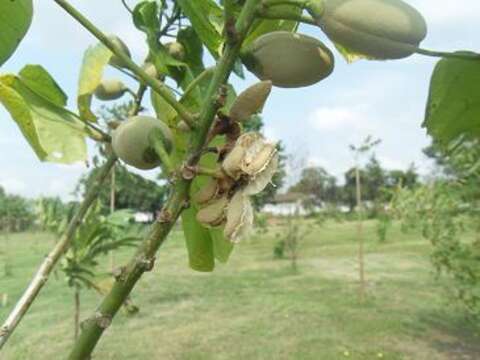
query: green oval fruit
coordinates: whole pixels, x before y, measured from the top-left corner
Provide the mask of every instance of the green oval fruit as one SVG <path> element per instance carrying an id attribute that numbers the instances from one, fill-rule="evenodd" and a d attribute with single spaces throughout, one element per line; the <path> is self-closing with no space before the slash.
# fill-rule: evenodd
<path id="1" fill-rule="evenodd" d="M 119 80 L 113 79 L 105 79 L 98 85 L 94 93 L 96 98 L 104 101 L 115 100 L 123 96 L 127 89 L 123 82 Z"/>
<path id="2" fill-rule="evenodd" d="M 175 59 L 179 61 L 184 61 L 186 56 L 185 48 L 184 47 L 181 43 L 177 42 L 170 42 L 165 44 L 165 46 L 169 54 Z"/>
<path id="3" fill-rule="evenodd" d="M 122 52 L 130 58 L 131 58 L 131 54 L 126 44 L 118 37 L 114 35 L 110 35 L 112 36 L 109 36 L 110 40 L 115 44 L 117 48 L 121 49 Z M 109 63 L 110 65 L 119 67 L 123 67 L 125 66 L 123 62 L 120 58 L 115 55 L 113 55 L 110 60 Z"/>
<path id="4" fill-rule="evenodd" d="M 317 83 L 331 74 L 334 67 L 334 58 L 332 53 L 321 41 L 309 36 L 282 31 L 278 31 L 268 33 L 258 38 L 244 50 L 242 52 L 242 59 L 249 70 L 262 80 L 271 80 L 274 85 L 280 87 L 291 88 L 308 86 Z"/>
<path id="5" fill-rule="evenodd" d="M 173 136 L 168 126 L 161 121 L 155 118 L 146 116 L 135 116 L 130 118 L 113 131 L 112 138 L 112 146 L 115 153 L 118 157 L 126 163 L 136 168 L 145 170 L 154 168 L 160 165 L 160 161 L 154 150 L 151 147 L 149 143 L 149 136 L 155 129 L 159 129 L 163 135 L 165 148 L 169 153 L 172 149 L 173 145 Z"/>
<path id="6" fill-rule="evenodd" d="M 271 91 L 272 85 L 272 81 L 262 81 L 248 88 L 239 95 L 235 100 L 232 106 L 229 114 L 231 119 L 234 121 L 241 122 L 247 120 L 253 115 L 261 111 L 262 110 Z"/>
<path id="7" fill-rule="evenodd" d="M 323 15 L 317 19 L 318 24 L 331 40 L 352 51 L 371 57 L 379 59 L 397 59 L 407 57 L 414 53 L 416 48 L 425 37 L 427 33 L 427 26 L 423 17 L 417 10 L 401 0 L 325 0 Z"/>

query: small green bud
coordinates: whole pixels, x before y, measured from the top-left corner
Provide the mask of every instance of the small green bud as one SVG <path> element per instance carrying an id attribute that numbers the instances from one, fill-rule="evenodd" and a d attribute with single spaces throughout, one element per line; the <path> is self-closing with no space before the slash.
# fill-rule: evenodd
<path id="1" fill-rule="evenodd" d="M 237 97 L 230 110 L 230 118 L 234 121 L 241 122 L 249 119 L 253 115 L 261 111 L 263 108 L 272 88 L 272 82 L 267 80 L 259 82 L 248 88 Z"/>
<path id="2" fill-rule="evenodd" d="M 115 79 L 104 79 L 97 87 L 94 94 L 97 99 L 105 101 L 114 100 L 118 99 L 124 95 L 127 90 L 127 88 L 122 81 Z"/>

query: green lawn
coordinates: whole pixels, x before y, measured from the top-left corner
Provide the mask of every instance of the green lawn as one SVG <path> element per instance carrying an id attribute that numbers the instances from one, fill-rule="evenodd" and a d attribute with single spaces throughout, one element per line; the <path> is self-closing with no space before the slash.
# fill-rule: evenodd
<path id="1" fill-rule="evenodd" d="M 444 280 L 435 280 L 429 261 L 430 246 L 416 234 L 404 235 L 395 226 L 384 245 L 377 243 L 374 222 L 365 224 L 366 253 L 366 274 L 368 282 L 368 298 L 363 304 L 358 302 L 355 224 L 329 222 L 321 227 L 312 223 L 304 224 L 312 231 L 301 243 L 298 273 L 291 271 L 289 260 L 273 260 L 272 251 L 278 233 L 282 233 L 282 227 L 274 226 L 267 235 L 257 236 L 240 244 L 227 265 L 222 265 L 212 274 L 195 273 L 187 268 L 182 236 L 177 230 L 161 250 L 154 271 L 146 275 L 136 288 L 133 298 L 141 310 L 135 316 L 119 315 L 103 337 L 95 354 L 95 359 L 314 359 L 480 359 L 480 328 L 467 321 L 462 311 L 448 303 L 448 283 Z M 73 295 L 60 274 L 52 277 L 0 356 L 1 360 L 50 359 L 64 359 L 72 343 L 73 329 Z M 53 238 L 47 234 L 21 234 L 11 236 L 9 253 L 13 275 L 3 278 L 3 266 L 0 266 L 0 293 L 7 292 L 10 300 L 6 308 L 0 308 L 0 321 L 4 319 L 44 255 L 53 244 Z M 94 292 L 84 292 L 82 299 L 82 317 L 87 317 L 100 299 Z M 117 259 L 127 260 L 133 249 L 117 255 Z M 4 262 L 4 254 L 0 254 L 0 261 Z"/>

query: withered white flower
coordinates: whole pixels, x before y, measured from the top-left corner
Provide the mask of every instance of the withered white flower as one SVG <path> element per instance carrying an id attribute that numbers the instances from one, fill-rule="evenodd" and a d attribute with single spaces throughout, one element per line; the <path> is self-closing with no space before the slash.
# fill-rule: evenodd
<path id="1" fill-rule="evenodd" d="M 249 185 L 247 185 L 246 195 L 253 195 L 261 191 L 267 186 L 278 167 L 278 155 L 275 143 L 269 142 L 260 134 L 255 132 L 251 132 L 240 136 L 231 152 L 228 154 L 223 163 L 223 167 L 226 173 L 235 179 L 239 178 L 243 175 L 249 176 Z"/>
<path id="2" fill-rule="evenodd" d="M 253 225 L 253 208 L 249 197 L 242 192 L 244 191 L 237 191 L 228 204 L 226 216 L 226 224 L 224 230 L 225 237 L 234 243 L 238 242 L 249 233 Z"/>
<path id="3" fill-rule="evenodd" d="M 247 153 L 250 148 L 255 148 L 264 141 L 263 137 L 260 133 L 254 132 L 249 132 L 240 136 L 237 140 L 233 148 L 228 154 L 224 160 L 222 164 L 223 168 L 227 175 L 235 179 L 239 179 L 242 174 L 242 163 Z"/>

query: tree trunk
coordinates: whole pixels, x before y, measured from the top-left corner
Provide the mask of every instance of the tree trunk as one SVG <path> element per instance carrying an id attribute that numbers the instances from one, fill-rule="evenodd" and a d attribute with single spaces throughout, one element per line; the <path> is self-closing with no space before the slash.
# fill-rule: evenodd
<path id="1" fill-rule="evenodd" d="M 75 341 L 78 337 L 80 328 L 80 290 L 77 285 L 75 288 L 74 299 L 75 306 L 74 315 L 74 337 Z"/>
<path id="2" fill-rule="evenodd" d="M 115 210 L 115 205 L 116 177 L 116 169 L 115 164 L 112 169 L 111 177 L 110 200 L 110 213 L 112 214 Z M 111 250 L 110 253 L 110 268 L 112 272 L 113 272 L 115 265 L 115 255 L 113 250 Z"/>
<path id="3" fill-rule="evenodd" d="M 93 184 L 88 190 L 83 201 L 70 222 L 67 229 L 61 238 L 43 261 L 27 288 L 3 324 L 0 328 L 0 350 L 4 345 L 8 339 L 29 309 L 31 305 L 34 301 L 47 281 L 56 264 L 62 256 L 69 248 L 74 235 L 78 227 L 91 205 L 97 198 L 102 185 L 109 173 L 111 168 L 117 159 L 112 154 L 101 168 Z"/>
<path id="4" fill-rule="evenodd" d="M 357 235 L 359 244 L 358 251 L 359 273 L 360 286 L 359 287 L 359 298 L 362 302 L 365 298 L 365 284 L 364 261 L 364 250 L 363 227 L 363 210 L 361 192 L 361 183 L 359 169 L 357 164 L 355 168 L 356 188 L 356 192 L 357 212 L 358 216 L 357 223 Z"/>

